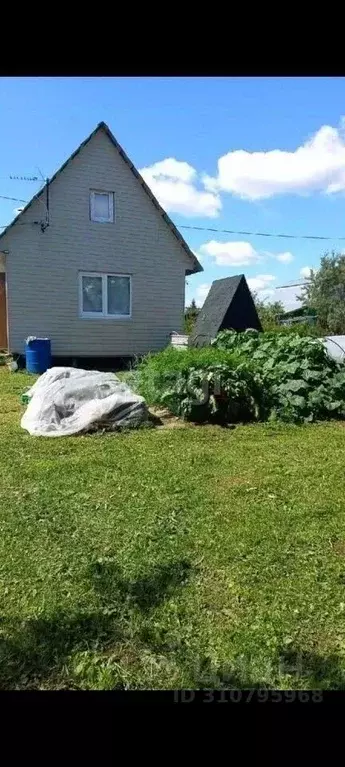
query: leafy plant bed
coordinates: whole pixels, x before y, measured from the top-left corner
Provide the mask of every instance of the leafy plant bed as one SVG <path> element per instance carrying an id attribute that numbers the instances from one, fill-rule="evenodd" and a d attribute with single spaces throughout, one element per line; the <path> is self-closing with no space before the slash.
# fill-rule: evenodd
<path id="1" fill-rule="evenodd" d="M 138 364 L 135 375 L 136 387 L 149 404 L 166 407 L 175 415 L 197 422 L 229 423 L 274 420 L 298 423 L 345 417 L 345 365 L 330 358 L 320 340 L 310 337 L 272 333 L 237 333 L 224 330 L 210 346 L 200 349 L 177 350 L 169 348 L 160 353 L 148 356 Z"/>

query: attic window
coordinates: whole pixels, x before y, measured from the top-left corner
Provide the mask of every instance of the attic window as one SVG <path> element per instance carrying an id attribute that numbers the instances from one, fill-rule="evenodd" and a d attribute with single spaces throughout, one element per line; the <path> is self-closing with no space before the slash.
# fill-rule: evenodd
<path id="1" fill-rule="evenodd" d="M 101 223 L 114 222 L 114 193 L 112 192 L 90 190 L 90 217 L 92 221 Z"/>

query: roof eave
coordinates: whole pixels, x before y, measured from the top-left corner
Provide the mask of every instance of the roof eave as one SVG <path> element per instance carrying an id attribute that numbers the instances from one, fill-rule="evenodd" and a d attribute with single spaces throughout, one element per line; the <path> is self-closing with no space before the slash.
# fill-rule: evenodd
<path id="1" fill-rule="evenodd" d="M 195 258 L 195 263 L 193 268 L 189 269 L 189 268 L 185 270 L 185 274 L 188 275 L 186 276 L 198 273 L 205 271 L 199 261 Z"/>
<path id="2" fill-rule="evenodd" d="M 186 269 L 186 274 L 192 274 L 204 271 L 198 260 L 169 216 L 159 203 L 157 199 L 141 175 L 115 137 L 110 130 L 106 123 L 100 122 L 98 128 L 103 129 L 117 149 L 123 158 L 124 160 L 140 183 L 147 194 L 171 230 L 178 241 L 192 261 L 193 265 L 192 269 Z"/>

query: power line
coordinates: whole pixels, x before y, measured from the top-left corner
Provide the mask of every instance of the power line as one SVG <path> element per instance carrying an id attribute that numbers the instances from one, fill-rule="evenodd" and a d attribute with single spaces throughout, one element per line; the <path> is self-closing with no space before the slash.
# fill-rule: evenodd
<path id="1" fill-rule="evenodd" d="M 28 201 L 25 200 L 20 198 L 15 198 L 2 195 L 0 195 L 0 198 L 12 201 L 27 203 Z"/>
<path id="2" fill-rule="evenodd" d="M 7 196 L 1 195 L 0 194 L 0 199 L 3 199 L 11 201 L 20 202 L 27 204 L 31 201 L 29 201 L 19 198 L 15 198 Z M 31 225 L 33 223 L 37 224 L 39 222 L 35 221 L 33 222 L 20 222 L 17 224 L 23 226 L 27 225 Z M 16 219 L 12 219 L 12 221 L 5 225 L 0 225 L 0 229 L 5 229 Z M 47 207 L 45 203 L 40 199 L 37 199 L 37 202 L 44 205 L 45 209 Z M 41 188 L 39 191 L 41 191 L 42 187 Z"/>
<path id="3" fill-rule="evenodd" d="M 281 233 L 271 233 L 229 230 L 227 229 L 220 229 L 208 227 L 202 227 L 186 225 L 178 225 L 178 229 L 184 229 L 198 231 L 206 231 L 216 233 L 220 233 L 256 237 L 283 238 L 288 239 L 302 239 L 322 241 L 329 241 L 334 240 L 343 241 L 345 240 L 345 236 L 336 237 L 313 235 L 296 235 Z M 20 198 L 16 198 L 0 195 L 0 199 L 4 199 L 17 202 L 29 203 L 29 201 Z M 10 224 L 0 225 L 0 229 L 5 228 Z"/>
<path id="4" fill-rule="evenodd" d="M 269 233 L 244 231 L 240 231 L 193 226 L 183 225 L 177 225 L 179 229 L 184 229 L 200 231 L 206 231 L 216 233 L 224 233 L 234 235 L 241 235 L 250 236 L 294 239 L 327 240 L 336 240 L 343 241 L 345 240 L 345 236 L 339 237 L 322 236 L 312 235 L 295 235 L 279 233 Z"/>

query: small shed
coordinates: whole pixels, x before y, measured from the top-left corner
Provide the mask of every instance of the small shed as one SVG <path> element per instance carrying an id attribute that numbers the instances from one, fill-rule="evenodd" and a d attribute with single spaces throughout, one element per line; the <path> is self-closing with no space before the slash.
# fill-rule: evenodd
<path id="1" fill-rule="evenodd" d="M 214 339 L 219 331 L 227 329 L 238 331 L 243 331 L 249 328 L 263 331 L 251 293 L 244 275 L 242 274 L 222 279 L 215 280 L 212 284 L 203 306 L 198 316 L 192 333 L 189 339 L 189 346 L 204 346 Z"/>

